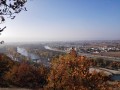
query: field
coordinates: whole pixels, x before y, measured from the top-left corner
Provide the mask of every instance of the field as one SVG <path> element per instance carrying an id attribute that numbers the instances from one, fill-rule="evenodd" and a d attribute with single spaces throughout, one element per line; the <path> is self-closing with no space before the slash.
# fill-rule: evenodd
<path id="1" fill-rule="evenodd" d="M 105 53 L 101 53 L 101 55 L 105 56 L 116 57 L 120 57 L 120 52 L 103 52 Z"/>

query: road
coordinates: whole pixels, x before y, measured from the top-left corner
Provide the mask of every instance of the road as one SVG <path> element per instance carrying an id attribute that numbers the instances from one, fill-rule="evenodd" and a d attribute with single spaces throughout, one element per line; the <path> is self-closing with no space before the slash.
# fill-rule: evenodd
<path id="1" fill-rule="evenodd" d="M 120 62 L 120 58 L 116 57 L 111 57 L 98 55 L 87 54 L 83 53 L 79 53 L 79 55 L 81 55 L 91 58 L 101 58 L 105 60 L 115 61 Z"/>

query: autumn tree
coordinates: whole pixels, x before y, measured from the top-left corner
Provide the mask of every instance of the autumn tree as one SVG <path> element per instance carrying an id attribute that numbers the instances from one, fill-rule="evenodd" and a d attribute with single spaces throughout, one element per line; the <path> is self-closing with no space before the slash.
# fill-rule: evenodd
<path id="1" fill-rule="evenodd" d="M 0 54 L 0 86 L 3 87 L 1 86 L 6 86 L 7 84 L 6 85 L 5 74 L 16 64 L 18 64 L 10 59 L 10 58 L 3 54 Z"/>
<path id="2" fill-rule="evenodd" d="M 87 58 L 83 56 L 76 56 L 75 52 L 70 54 L 63 56 L 58 57 L 60 58 L 54 58 L 56 59 L 52 60 L 51 65 L 51 70 L 49 75 L 48 76 L 48 84 L 47 89 L 52 90 L 103 90 L 107 88 L 106 85 L 107 77 L 100 73 L 89 73 L 89 69 L 92 64 L 91 60 L 90 60 Z M 73 54 L 75 55 L 70 55 Z"/>
<path id="3" fill-rule="evenodd" d="M 10 59 L 10 58 L 3 54 L 0 54 L 0 76 L 4 76 L 2 75 L 6 74 L 6 72 L 10 70 L 12 68 L 15 63 L 15 62 Z"/>
<path id="4" fill-rule="evenodd" d="M 44 66 L 35 67 L 32 65 L 30 65 L 26 63 L 23 63 L 18 66 L 14 66 L 6 75 L 6 81 L 7 79 L 9 83 L 16 86 L 21 87 L 33 88 L 37 88 L 40 87 L 40 88 L 44 86 L 46 84 L 47 70 Z"/>

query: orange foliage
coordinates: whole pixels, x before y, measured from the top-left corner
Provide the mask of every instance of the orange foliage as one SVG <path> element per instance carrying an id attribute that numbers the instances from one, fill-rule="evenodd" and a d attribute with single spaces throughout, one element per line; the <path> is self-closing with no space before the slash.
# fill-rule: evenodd
<path id="1" fill-rule="evenodd" d="M 16 63 L 10 59 L 10 58 L 3 54 L 0 54 L 0 76 L 2 76 L 8 71 L 9 71 L 10 68 L 12 68 L 12 66 Z"/>
<path id="2" fill-rule="evenodd" d="M 31 88 L 44 87 L 42 86 L 46 84 L 46 69 L 45 68 L 41 66 L 42 67 L 37 68 L 31 65 L 24 63 L 22 64 L 19 65 L 21 66 L 15 66 L 6 74 L 6 78 L 9 82 L 10 83 L 14 85 L 16 85 L 22 87 L 27 87 Z"/>
<path id="3" fill-rule="evenodd" d="M 89 72 L 89 68 L 92 63 L 92 62 L 85 57 L 83 56 L 74 56 L 70 54 L 68 55 L 59 57 L 57 60 L 57 58 L 52 61 L 51 64 L 51 69 L 50 73 L 48 77 L 48 84 L 47 88 L 51 90 L 80 90 L 99 90 L 99 89 L 104 90 L 108 87 L 105 86 L 107 86 L 105 82 L 106 80 L 107 82 L 107 78 L 100 73 L 96 73 L 90 74 Z"/>
<path id="4" fill-rule="evenodd" d="M 0 87 L 4 87 L 8 86 L 8 85 L 5 79 L 5 74 L 16 64 L 18 64 L 10 59 L 10 58 L 3 54 L 0 54 Z"/>

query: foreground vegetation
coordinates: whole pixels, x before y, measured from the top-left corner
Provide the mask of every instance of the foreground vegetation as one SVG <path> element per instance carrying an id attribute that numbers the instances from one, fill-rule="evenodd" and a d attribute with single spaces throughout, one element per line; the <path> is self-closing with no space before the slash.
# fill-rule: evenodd
<path id="1" fill-rule="evenodd" d="M 111 84 L 110 77 L 106 75 L 102 72 L 95 72 L 95 71 L 91 73 L 89 72 L 89 68 L 94 66 L 94 65 L 98 66 L 102 64 L 98 60 L 99 64 L 93 60 L 87 58 L 83 56 L 78 56 L 74 50 L 70 50 L 72 51 L 68 54 L 60 56 L 51 60 L 51 66 L 48 68 L 41 64 L 32 63 L 32 64 L 26 61 L 21 62 L 19 63 L 12 60 L 10 58 L 3 54 L 0 54 L 0 87 L 4 87 L 15 88 L 15 87 L 22 88 L 36 88 L 50 90 L 108 90 L 112 90 L 115 88 L 120 88 L 120 82 L 116 82 Z"/>

